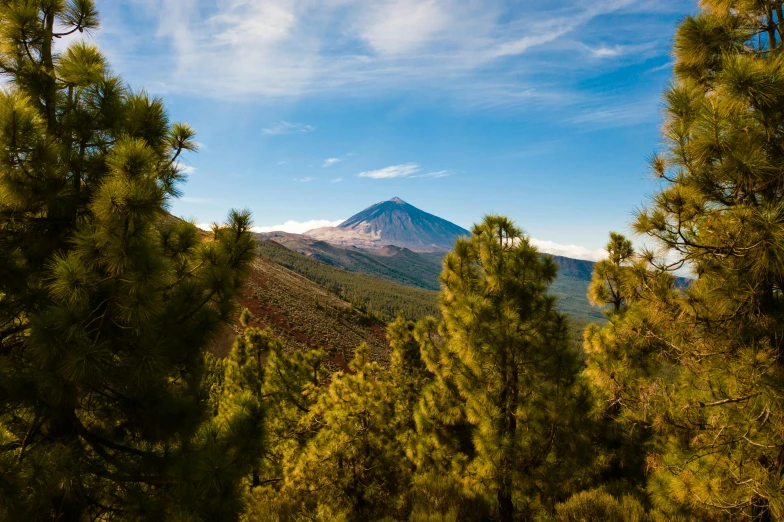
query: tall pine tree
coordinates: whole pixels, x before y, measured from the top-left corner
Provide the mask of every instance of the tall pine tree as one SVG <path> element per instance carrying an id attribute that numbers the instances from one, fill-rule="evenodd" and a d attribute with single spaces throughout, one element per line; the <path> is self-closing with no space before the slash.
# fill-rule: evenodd
<path id="1" fill-rule="evenodd" d="M 204 242 L 193 225 L 172 219 L 164 210 L 183 177 L 178 160 L 184 152 L 197 149 L 189 126 L 170 123 L 161 100 L 127 89 L 94 45 L 78 42 L 57 53 L 53 42 L 67 34 L 97 29 L 98 19 L 93 0 L 11 0 L 0 3 L 0 69 L 9 83 L 0 96 L 0 312 L 0 498 L 0 518 L 9 520 L 162 519 L 232 519 L 241 508 L 238 480 L 249 471 L 244 447 L 261 419 L 255 404 L 243 403 L 225 427 L 210 420 L 202 392 L 203 354 L 211 337 L 233 309 L 233 299 L 254 251 L 248 212 L 236 212 Z"/>
<path id="2" fill-rule="evenodd" d="M 432 328 L 422 331 L 422 356 L 435 378 L 429 390 L 424 393 L 417 419 L 425 447 L 435 448 L 438 460 L 451 459 L 450 467 L 468 491 L 481 492 L 493 507 L 494 518 L 503 522 L 552 512 L 556 500 L 570 485 L 570 478 L 577 476 L 579 452 L 574 450 L 586 441 L 579 431 L 580 418 L 587 407 L 588 396 L 578 377 L 579 362 L 568 341 L 566 318 L 555 311 L 555 299 L 546 293 L 557 272 L 552 258 L 542 256 L 507 218 L 491 215 L 474 227 L 470 238 L 457 240 L 454 251 L 445 257 L 441 299 L 443 321 L 436 336 Z M 427 458 L 422 458 L 421 466 L 427 468 Z"/>
<path id="3" fill-rule="evenodd" d="M 595 264 L 593 276 L 588 292 L 588 298 L 596 306 L 603 308 L 609 322 L 602 325 L 592 323 L 585 329 L 583 349 L 586 355 L 585 375 L 594 386 L 597 411 L 593 434 L 598 454 L 591 471 L 593 475 L 582 486 L 596 489 L 581 492 L 559 507 L 559 514 L 568 519 L 589 518 L 600 519 L 613 518 L 609 513 L 623 513 L 636 497 L 650 507 L 645 491 L 647 466 L 646 457 L 651 439 L 651 424 L 648 418 L 640 415 L 642 401 L 655 390 L 649 383 L 665 372 L 665 367 L 653 355 L 658 346 L 643 335 L 649 325 L 648 299 L 672 292 L 674 280 L 671 276 L 650 270 L 646 262 L 637 257 L 629 240 L 617 233 L 611 233 L 606 248 L 608 256 Z"/>
<path id="4" fill-rule="evenodd" d="M 661 181 L 661 189 L 635 219 L 635 231 L 649 236 L 656 250 L 642 255 L 663 273 L 685 267 L 698 277 L 687 289 L 677 290 L 665 276 L 652 277 L 657 284 L 647 285 L 603 345 L 593 343 L 600 360 L 637 375 L 621 383 L 620 397 L 628 398 L 629 425 L 646 426 L 652 431 L 652 446 L 647 458 L 648 490 L 655 505 L 670 517 L 683 516 L 698 520 L 784 520 L 784 497 L 781 479 L 784 468 L 784 373 L 782 354 L 784 347 L 784 180 L 784 60 L 782 2 L 778 0 L 702 0 L 698 15 L 684 19 L 676 32 L 674 79 L 665 96 L 664 149 L 653 158 L 653 170 Z"/>

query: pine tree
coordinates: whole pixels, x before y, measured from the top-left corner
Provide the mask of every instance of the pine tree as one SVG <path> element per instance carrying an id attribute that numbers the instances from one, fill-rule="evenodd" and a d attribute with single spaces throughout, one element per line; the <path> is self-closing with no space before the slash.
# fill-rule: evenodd
<path id="1" fill-rule="evenodd" d="M 557 273 L 553 259 L 542 256 L 507 218 L 490 216 L 474 227 L 470 239 L 459 239 L 443 264 L 441 305 L 443 321 L 437 333 L 432 325 L 421 332 L 423 358 L 435 379 L 424 395 L 416 418 L 426 452 L 430 452 L 433 460 L 449 461 L 447 468 L 461 480 L 467 491 L 481 492 L 493 506 L 496 520 L 507 521 L 552 511 L 555 501 L 569 486 L 570 477 L 576 476 L 581 453 L 575 449 L 586 441 L 578 428 L 582 411 L 587 408 L 588 396 L 578 377 L 579 365 L 576 354 L 569 347 L 566 318 L 555 311 L 555 299 L 545 292 Z M 421 458 L 421 467 L 428 468 L 427 458 Z"/>
<path id="2" fill-rule="evenodd" d="M 396 512 L 400 489 L 407 484 L 405 455 L 396 437 L 398 431 L 395 422 L 395 399 L 388 372 L 374 362 L 369 361 L 367 347 L 363 344 L 355 352 L 355 357 L 350 364 L 351 374 L 335 374 L 328 389 L 311 409 L 303 424 L 316 432 L 288 473 L 288 483 L 315 493 L 316 511 L 325 515 L 325 520 L 344 518 L 351 521 L 377 520 Z"/>
<path id="3" fill-rule="evenodd" d="M 264 360 L 271 351 L 279 351 L 282 347 L 281 343 L 274 335 L 270 327 L 263 330 L 253 327 L 249 327 L 249 312 L 246 307 L 240 314 L 241 324 L 246 327 L 242 333 L 237 336 L 225 362 L 224 379 L 222 393 L 222 400 L 224 409 L 231 410 L 234 397 L 243 393 L 247 393 L 260 403 L 262 399 L 262 389 L 264 381 Z"/>
<path id="4" fill-rule="evenodd" d="M 602 307 L 612 304 L 612 313 L 619 313 L 633 295 L 629 285 L 628 268 L 628 263 L 633 259 L 634 253 L 631 242 L 622 235 L 615 232 L 610 232 L 610 240 L 606 246 L 608 258 L 597 262 L 594 266 L 591 283 L 588 290 L 588 298 L 592 305 Z"/>
<path id="5" fill-rule="evenodd" d="M 680 515 L 699 520 L 784 520 L 784 496 L 780 487 L 784 466 L 784 374 L 781 361 L 784 347 L 784 176 L 780 175 L 784 167 L 784 60 L 782 2 L 778 0 L 745 1 L 702 0 L 698 15 L 684 19 L 676 32 L 674 80 L 665 95 L 664 149 L 652 159 L 653 170 L 661 181 L 661 189 L 635 219 L 635 231 L 651 237 L 657 250 L 642 254 L 653 266 L 665 271 L 687 268 L 698 277 L 683 291 L 666 284 L 649 285 L 617 324 L 603 357 L 613 364 L 641 369 L 633 387 L 625 385 L 630 415 L 653 431 L 653 447 L 647 458 L 648 490 L 657 507 L 672 517 Z"/>
<path id="6" fill-rule="evenodd" d="M 634 343 L 644 325 L 650 324 L 646 316 L 648 300 L 669 294 L 674 285 L 674 278 L 650 269 L 646 261 L 638 258 L 633 249 L 630 241 L 622 235 L 612 232 L 606 248 L 609 257 L 596 263 L 588 292 L 589 301 L 595 306 L 604 308 L 609 322 L 602 326 L 592 322 L 585 330 L 583 349 L 587 355 L 586 372 L 606 400 L 605 413 L 617 420 L 635 403 L 634 396 L 640 392 L 635 386 L 643 375 L 648 375 L 660 371 L 660 366 L 654 362 L 652 367 L 648 367 L 652 360 L 649 343 L 642 337 L 640 343 Z"/>
<path id="7" fill-rule="evenodd" d="M 641 402 L 656 388 L 649 385 L 655 378 L 665 373 L 665 368 L 654 356 L 657 347 L 643 333 L 650 324 L 649 299 L 673 292 L 674 280 L 669 274 L 652 271 L 644 260 L 638 259 L 629 240 L 617 233 L 611 233 L 606 248 L 609 257 L 596 263 L 588 294 L 589 299 L 595 306 L 604 307 L 609 322 L 603 325 L 592 323 L 585 330 L 583 347 L 586 357 L 584 374 L 593 386 L 596 411 L 591 433 L 598 455 L 592 467 L 592 473 L 581 486 L 590 490 L 580 492 L 558 507 L 559 516 L 566 519 L 606 519 L 624 513 L 628 504 L 637 496 L 648 508 L 651 504 L 645 493 L 647 463 L 646 457 L 651 439 L 651 422 L 641 414 Z"/>
<path id="8" fill-rule="evenodd" d="M 399 431 L 395 414 L 396 397 L 389 373 L 377 363 L 369 361 L 367 346 L 357 348 L 348 373 L 335 372 L 327 386 L 322 380 L 318 366 L 311 365 L 310 379 L 304 372 L 306 354 L 297 353 L 291 358 L 276 356 L 276 369 L 268 366 L 265 390 L 275 393 L 277 400 L 270 396 L 270 404 L 289 403 L 277 411 L 272 418 L 270 448 L 278 451 L 267 456 L 274 463 L 266 469 L 280 475 L 267 480 L 274 488 L 256 488 L 248 518 L 255 521 L 284 519 L 329 521 L 338 520 L 353 521 L 380 520 L 405 510 L 405 500 L 400 497 L 407 491 L 409 467 L 401 444 L 397 439 Z"/>
<path id="9" fill-rule="evenodd" d="M 416 428 L 414 420 L 414 410 L 420 398 L 422 390 L 432 376 L 427 369 L 421 357 L 420 343 L 417 339 L 417 324 L 412 321 L 408 321 L 400 314 L 387 328 L 387 334 L 392 352 L 390 366 L 390 377 L 397 394 L 396 415 L 397 415 L 401 441 L 406 447 L 410 446 L 409 439 L 416 436 Z"/>
<path id="10" fill-rule="evenodd" d="M 246 307 L 240 315 L 241 322 L 246 328 L 235 340 L 224 365 L 224 374 L 218 412 L 218 422 L 230 423 L 240 410 L 252 404 L 255 411 L 262 411 L 264 407 L 264 397 L 262 391 L 265 378 L 264 360 L 273 352 L 280 352 L 282 345 L 269 327 L 263 330 L 253 327 L 249 327 L 250 313 Z M 257 433 L 248 434 L 254 441 L 245 445 L 248 460 L 251 464 L 249 489 L 260 486 L 260 471 L 262 455 L 262 445 L 265 433 L 261 428 Z"/>
<path id="11" fill-rule="evenodd" d="M 197 148 L 189 126 L 170 123 L 161 100 L 130 91 L 111 71 L 96 46 L 78 42 L 57 54 L 52 43 L 64 34 L 94 30 L 99 22 L 92 0 L 21 0 L 0 2 L 0 70 L 10 83 L 0 95 L 0 302 L 0 506 L 0 518 L 9 520 L 162 519 L 232 519 L 241 507 L 237 483 L 250 470 L 245 451 L 260 423 L 260 409 L 244 402 L 224 427 L 210 419 L 202 383 L 206 345 L 233 310 L 233 301 L 254 251 L 249 212 L 232 212 L 227 226 L 217 227 L 205 242 L 193 225 L 170 218 L 164 211 L 183 176 L 178 161 L 183 153 Z"/>
<path id="12" fill-rule="evenodd" d="M 574 495 L 567 501 L 558 505 L 555 520 L 561 522 L 652 522 L 658 519 L 649 515 L 639 501 L 631 496 L 623 496 L 620 501 L 604 490 L 585 491 Z"/>
<path id="13" fill-rule="evenodd" d="M 304 506 L 299 486 L 289 487 L 285 474 L 294 464 L 315 434 L 314 430 L 303 428 L 303 420 L 325 391 L 329 375 L 324 365 L 327 355 L 324 350 L 297 351 L 287 356 L 279 343 L 271 343 L 264 371 L 264 380 L 261 393 L 265 415 L 263 431 L 264 443 L 258 485 L 254 487 L 247 501 L 248 509 L 244 517 L 251 522 L 262 522 L 292 519 L 302 513 Z"/>

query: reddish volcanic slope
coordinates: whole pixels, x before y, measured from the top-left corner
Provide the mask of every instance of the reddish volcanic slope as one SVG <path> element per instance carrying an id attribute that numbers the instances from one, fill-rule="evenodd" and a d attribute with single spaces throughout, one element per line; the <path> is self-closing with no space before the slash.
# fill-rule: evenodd
<path id="1" fill-rule="evenodd" d="M 253 263 L 253 269 L 239 300 L 240 308 L 248 308 L 253 317 L 250 325 L 263 328 L 270 327 L 283 344 L 286 352 L 323 348 L 329 353 L 333 369 L 346 368 L 346 364 L 353 356 L 354 349 L 364 342 L 369 345 L 371 359 L 387 366 L 389 361 L 389 347 L 384 326 L 370 321 L 361 313 L 352 309 L 350 304 L 329 293 L 323 288 L 303 277 L 283 267 L 258 256 Z M 215 342 L 212 350 L 216 355 L 225 356 L 241 327 L 238 318 L 232 328 L 226 328 Z"/>

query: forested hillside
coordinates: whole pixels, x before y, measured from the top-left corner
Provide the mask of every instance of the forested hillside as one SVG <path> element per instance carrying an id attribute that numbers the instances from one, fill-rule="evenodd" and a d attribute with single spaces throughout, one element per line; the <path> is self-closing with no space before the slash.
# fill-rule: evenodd
<path id="1" fill-rule="evenodd" d="M 435 293 L 415 292 L 389 287 L 384 283 L 348 274 L 341 270 L 333 270 L 325 264 L 351 272 L 360 272 L 403 285 L 438 290 L 441 286 L 439 281 L 444 253 L 421 253 L 394 246 L 368 251 L 352 247 L 340 247 L 299 235 L 273 232 L 259 235 L 262 242 L 260 249 L 261 255 L 337 292 L 365 303 L 387 319 L 394 317 L 397 311 L 403 311 L 408 318 L 416 318 L 435 313 L 434 305 L 428 306 L 424 302 L 435 303 Z M 559 273 L 551 288 L 551 292 L 558 297 L 558 308 L 576 320 L 576 324 L 582 325 L 592 321 L 604 322 L 605 318 L 600 309 L 590 304 L 586 296 L 593 266 L 592 262 L 555 256 L 551 256 L 559 267 Z M 305 259 L 295 253 L 304 254 Z M 282 249 L 275 246 L 287 247 Z"/>
<path id="2" fill-rule="evenodd" d="M 379 277 L 374 277 L 361 273 L 349 272 L 301 255 L 271 241 L 261 241 L 258 248 L 259 255 L 295 272 L 353 303 L 360 309 L 368 309 L 386 320 L 391 320 L 400 312 L 411 318 L 419 318 L 429 315 L 437 315 L 437 292 L 393 283 Z"/>
<path id="3" fill-rule="evenodd" d="M 390 351 L 386 338 L 386 321 L 371 316 L 321 286 L 258 255 L 251 265 L 251 271 L 239 297 L 239 305 L 251 313 L 245 322 L 257 328 L 270 328 L 275 338 L 279 340 L 285 353 L 323 348 L 329 355 L 328 366 L 333 370 L 346 368 L 357 347 L 365 342 L 369 348 L 369 357 L 385 366 L 389 364 Z M 238 319 L 216 342 L 213 352 L 221 357 L 226 357 L 241 325 Z"/>
<path id="4" fill-rule="evenodd" d="M 355 348 L 364 342 L 369 345 L 371 358 L 385 366 L 389 365 L 390 349 L 386 341 L 386 325 L 400 313 L 407 319 L 417 321 L 428 316 L 440 317 L 437 292 L 416 291 L 410 295 L 408 289 L 362 273 L 352 274 L 301 256 L 267 240 L 259 246 L 260 255 L 252 264 L 248 281 L 244 284 L 239 300 L 240 305 L 251 312 L 250 324 L 260 328 L 270 328 L 275 338 L 280 341 L 285 352 L 323 348 L 330 354 L 332 368 L 344 367 L 352 359 Z M 242 327 L 237 318 L 231 328 L 225 328 L 210 350 L 222 358 L 228 353 L 235 337 Z M 588 321 L 570 315 L 569 334 L 572 343 L 578 351 L 582 344 L 582 333 Z"/>

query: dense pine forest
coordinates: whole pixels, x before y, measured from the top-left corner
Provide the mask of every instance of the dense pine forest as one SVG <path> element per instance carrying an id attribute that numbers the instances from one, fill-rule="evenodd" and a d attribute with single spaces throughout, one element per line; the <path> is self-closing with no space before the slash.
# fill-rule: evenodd
<path id="1" fill-rule="evenodd" d="M 454 521 L 784 521 L 784 14 L 781 0 L 701 0 L 698 14 L 680 22 L 673 45 L 674 75 L 665 95 L 661 145 L 649 163 L 660 187 L 632 222 L 644 248 L 611 231 L 605 260 L 596 263 L 587 297 L 606 317 L 584 327 L 582 347 L 573 343 L 574 322 L 558 309 L 551 287 L 558 270 L 551 256 L 542 256 L 519 227 L 504 216 L 488 215 L 443 260 L 437 302 L 426 289 L 406 289 L 405 312 L 388 323 L 389 364 L 372 361 L 367 345 L 357 346 L 347 369 L 328 364 L 329 348 L 287 351 L 270 329 L 254 326 L 252 313 L 236 304 L 258 251 L 249 211 L 235 211 L 205 236 L 190 223 L 169 219 L 167 210 L 186 180 L 179 160 L 198 149 L 193 128 L 170 120 L 162 100 L 127 85 L 94 45 L 78 42 L 62 48 L 53 44 L 68 34 L 99 30 L 99 16 L 93 0 L 6 0 L 0 3 L 0 68 L 5 80 L 0 102 L 0 520 L 17 521 Z M 395 284 L 350 288 L 350 273 L 337 290 L 367 294 L 385 319 L 401 308 L 389 295 Z M 209 353 L 212 340 L 239 315 L 242 325 L 226 358 Z M 693 275 L 687 286 L 676 276 Z"/>

